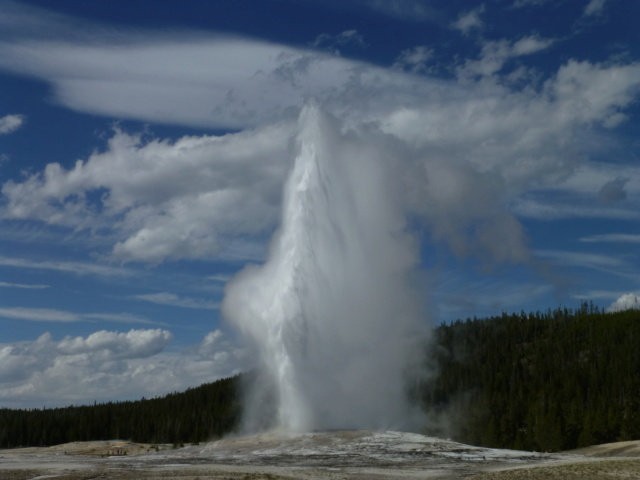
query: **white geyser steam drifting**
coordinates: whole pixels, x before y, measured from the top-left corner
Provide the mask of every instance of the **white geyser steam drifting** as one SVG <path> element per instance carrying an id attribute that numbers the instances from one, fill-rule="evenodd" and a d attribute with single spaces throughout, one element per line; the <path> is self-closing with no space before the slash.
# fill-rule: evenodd
<path id="1" fill-rule="evenodd" d="M 337 429 L 415 428 L 415 412 L 407 400 L 406 381 L 413 353 L 422 334 L 419 296 L 412 287 L 411 277 L 418 260 L 416 244 L 407 232 L 399 181 L 393 173 L 393 157 L 388 155 L 383 145 L 365 132 L 341 132 L 335 119 L 325 114 L 314 104 L 307 104 L 300 114 L 295 148 L 296 158 L 285 187 L 281 226 L 272 239 L 267 260 L 263 265 L 247 267 L 228 284 L 222 308 L 226 318 L 241 329 L 257 347 L 262 368 L 248 395 L 245 429 L 251 431 L 272 428 L 300 431 Z M 266 397 L 271 399 L 272 407 L 265 413 Z"/>

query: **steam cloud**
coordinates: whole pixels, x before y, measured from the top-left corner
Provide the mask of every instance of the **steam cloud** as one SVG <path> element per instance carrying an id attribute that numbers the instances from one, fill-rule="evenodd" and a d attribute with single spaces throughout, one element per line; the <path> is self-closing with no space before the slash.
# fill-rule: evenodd
<path id="1" fill-rule="evenodd" d="M 365 133 L 341 133 L 336 120 L 325 115 L 317 106 L 310 104 L 303 109 L 299 119 L 295 163 L 285 186 L 281 226 L 273 238 L 265 265 L 248 267 L 228 284 L 222 312 L 255 343 L 264 366 L 260 382 L 253 384 L 245 427 L 250 430 L 273 427 L 259 404 L 271 390 L 276 404 L 274 411 L 266 413 L 275 418 L 275 426 L 294 431 L 343 428 L 410 428 L 412 410 L 407 404 L 404 380 L 413 341 L 418 337 L 420 304 L 409 280 L 417 261 L 415 243 L 407 232 L 397 184 L 384 148 Z"/>

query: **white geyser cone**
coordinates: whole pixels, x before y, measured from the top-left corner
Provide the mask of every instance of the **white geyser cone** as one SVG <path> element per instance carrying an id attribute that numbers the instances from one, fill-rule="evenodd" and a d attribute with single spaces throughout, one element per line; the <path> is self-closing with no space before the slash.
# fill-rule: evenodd
<path id="1" fill-rule="evenodd" d="M 254 382 L 247 404 L 246 429 L 260 430 L 260 404 L 269 396 L 274 403 L 271 426 L 293 431 L 344 429 L 410 428 L 415 413 L 406 400 L 406 374 L 416 342 L 421 334 L 420 305 L 410 277 L 417 263 L 415 243 L 407 233 L 397 178 L 393 174 L 393 160 L 387 157 L 383 141 L 365 133 L 342 134 L 333 120 L 312 103 L 304 108 L 299 118 L 295 163 L 286 184 L 280 229 L 274 234 L 266 264 L 246 267 L 228 284 L 222 308 L 226 319 L 237 326 L 252 340 L 260 354 L 262 381 Z"/>

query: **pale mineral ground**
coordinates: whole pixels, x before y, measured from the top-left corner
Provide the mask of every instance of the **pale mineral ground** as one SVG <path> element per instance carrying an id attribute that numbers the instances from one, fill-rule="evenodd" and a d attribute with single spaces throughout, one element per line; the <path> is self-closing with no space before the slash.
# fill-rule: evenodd
<path id="1" fill-rule="evenodd" d="M 482 448 L 418 434 L 389 431 L 337 431 L 296 434 L 278 431 L 247 437 L 230 437 L 212 442 L 175 448 L 171 445 L 149 445 L 119 440 L 92 442 L 76 442 L 52 447 L 0 450 L 0 480 L 88 480 L 101 479 L 145 480 L 149 479 L 180 480 L 236 479 L 243 480 L 325 479 L 330 480 L 353 479 L 472 479 L 476 480 L 529 479 L 605 479 L 640 478 L 640 441 L 600 446 L 580 451 L 563 453 L 544 453 Z"/>

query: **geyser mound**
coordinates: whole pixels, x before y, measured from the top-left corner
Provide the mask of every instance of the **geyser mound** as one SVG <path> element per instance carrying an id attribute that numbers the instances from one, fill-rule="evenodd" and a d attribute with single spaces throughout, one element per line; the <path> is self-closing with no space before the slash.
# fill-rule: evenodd
<path id="1" fill-rule="evenodd" d="M 278 427 L 293 431 L 352 429 L 415 428 L 415 412 L 407 402 L 405 379 L 416 341 L 421 335 L 419 297 L 411 286 L 411 275 L 417 264 L 418 256 L 415 241 L 407 232 L 400 183 L 393 171 L 393 162 L 379 136 L 361 132 L 341 133 L 337 120 L 326 115 L 315 105 L 307 105 L 300 114 L 295 146 L 295 161 L 285 187 L 281 225 L 272 240 L 267 260 L 263 265 L 247 267 L 228 284 L 222 308 L 225 318 L 240 328 L 254 344 L 260 356 L 259 381 L 253 382 L 246 407 L 245 429 L 255 431 Z M 265 409 L 265 398 L 272 398 L 273 410 Z"/>

